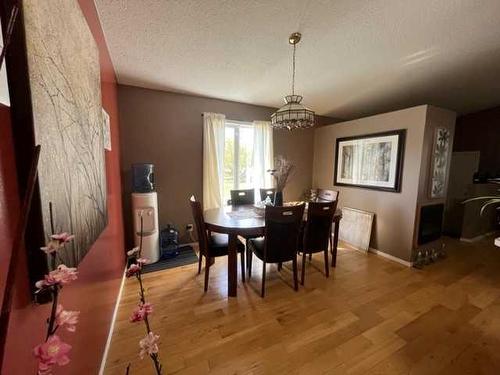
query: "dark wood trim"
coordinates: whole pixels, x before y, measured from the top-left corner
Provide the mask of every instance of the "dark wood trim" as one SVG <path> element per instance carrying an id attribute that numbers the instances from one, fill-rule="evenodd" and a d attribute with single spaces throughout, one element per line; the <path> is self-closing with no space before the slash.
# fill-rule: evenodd
<path id="1" fill-rule="evenodd" d="M 24 197 L 13 243 L 11 255 L 7 270 L 4 295 L 2 301 L 0 317 L 0 369 L 2 368 L 5 351 L 5 348 L 12 305 L 12 300 L 14 288 L 15 277 L 18 266 L 19 254 L 23 249 L 23 241 L 25 234 L 33 195 L 37 179 L 37 171 L 40 152 L 40 146 L 36 146 L 33 153 L 33 157 L 28 178 L 28 184 L 25 188 L 26 193 Z"/>
<path id="2" fill-rule="evenodd" d="M 23 9 L 21 5 L 11 38 L 10 46 L 5 57 L 5 65 L 7 69 L 7 79 L 10 99 L 11 103 L 10 112 L 16 164 L 16 168 L 20 200 L 22 201 L 27 192 L 31 163 L 34 157 L 35 137 L 27 54 Z M 30 211 L 28 217 L 27 225 L 29 236 L 25 236 L 24 242 L 27 252 L 28 268 L 32 294 L 35 290 L 34 283 L 43 277 L 48 270 L 46 255 L 39 249 L 45 241 L 45 235 L 43 230 L 42 207 L 38 181 L 34 188 Z M 2 32 L 5 36 L 6 28 L 6 21 L 9 17 L 12 4 L 17 3 L 17 0 L 6 0 L 1 2 L 0 9 L 0 15 L 2 22 Z"/>
<path id="3" fill-rule="evenodd" d="M 342 186 L 359 188 L 390 192 L 401 192 L 405 148 L 406 138 L 406 129 L 401 129 L 397 130 L 394 130 L 383 132 L 352 136 L 340 138 L 336 138 L 335 149 L 334 172 L 334 179 L 333 184 L 336 186 Z M 345 141 L 362 139 L 386 136 L 390 136 L 393 135 L 398 135 L 398 147 L 397 154 L 395 184 L 394 188 L 381 187 L 372 185 L 341 183 L 337 181 L 337 174 L 339 155 L 339 143 Z"/>

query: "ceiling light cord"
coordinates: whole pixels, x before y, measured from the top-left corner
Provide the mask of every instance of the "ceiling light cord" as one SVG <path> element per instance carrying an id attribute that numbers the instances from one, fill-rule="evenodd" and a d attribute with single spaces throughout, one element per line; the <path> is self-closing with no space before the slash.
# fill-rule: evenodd
<path id="1" fill-rule="evenodd" d="M 292 68 L 293 72 L 292 77 L 292 95 L 294 95 L 295 79 L 296 54 L 296 44 L 293 44 L 293 51 Z"/>

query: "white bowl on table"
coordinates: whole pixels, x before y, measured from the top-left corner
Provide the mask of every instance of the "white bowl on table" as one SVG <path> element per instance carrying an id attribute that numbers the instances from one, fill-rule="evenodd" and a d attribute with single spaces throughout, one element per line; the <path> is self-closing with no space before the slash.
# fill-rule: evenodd
<path id="1" fill-rule="evenodd" d="M 254 204 L 254 211 L 260 216 L 265 216 L 265 211 L 266 205 L 264 201 L 261 201 Z M 305 203 L 305 207 L 306 211 L 308 206 L 307 202 L 299 201 L 295 201 L 293 202 L 288 202 L 284 203 L 284 206 L 286 206 L 290 207 L 298 205 L 303 204 Z M 269 204 L 269 206 L 274 206 L 271 204 Z"/>

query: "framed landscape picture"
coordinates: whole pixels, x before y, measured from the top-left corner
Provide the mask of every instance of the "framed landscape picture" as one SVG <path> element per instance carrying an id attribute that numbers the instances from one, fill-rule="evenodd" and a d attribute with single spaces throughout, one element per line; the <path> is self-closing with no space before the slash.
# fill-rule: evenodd
<path id="1" fill-rule="evenodd" d="M 21 3 L 19 22 L 13 30 L 9 52 L 6 58 L 11 106 L 11 117 L 19 188 L 22 196 L 24 187 L 28 185 L 30 168 L 36 144 L 40 146 L 37 184 L 35 188 L 24 240 L 31 288 L 35 291 L 35 283 L 61 262 L 70 267 L 75 267 L 80 263 L 107 225 L 107 189 L 105 164 L 103 119 L 101 93 L 101 77 L 98 47 L 77 0 L 22 0 L 7 0 L 0 3 L 0 13 L 3 21 L 8 17 L 12 3 Z M 75 235 L 75 239 L 58 253 L 57 262 L 53 263 L 41 249 L 52 233 L 68 232 Z"/>
<path id="2" fill-rule="evenodd" d="M 402 169 L 406 134 L 406 129 L 401 129 L 387 132 L 341 138 L 337 138 L 335 152 L 334 177 L 334 184 L 341 186 L 350 186 L 394 192 L 399 192 L 401 188 Z"/>
<path id="3" fill-rule="evenodd" d="M 52 0 L 48 1 L 24 0 L 23 10 L 33 121 L 35 143 L 41 145 L 39 168 L 39 186 L 41 202 L 42 222 L 46 239 L 53 232 L 67 232 L 75 235 L 75 239 L 59 253 L 60 261 L 69 267 L 76 267 L 107 225 L 106 184 L 99 53 L 92 34 L 76 0 Z M 49 203 L 52 204 L 53 217 L 50 216 Z M 47 43 L 51 40 L 57 40 L 57 43 Z"/>

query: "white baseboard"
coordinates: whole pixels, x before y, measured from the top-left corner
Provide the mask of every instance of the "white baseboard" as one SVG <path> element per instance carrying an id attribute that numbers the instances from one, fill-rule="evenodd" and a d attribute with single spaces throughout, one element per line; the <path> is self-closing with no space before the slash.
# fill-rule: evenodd
<path id="1" fill-rule="evenodd" d="M 370 247 L 368 251 L 371 253 L 372 253 L 403 265 L 408 267 L 412 267 L 413 263 L 399 258 L 381 251 Z"/>
<path id="2" fill-rule="evenodd" d="M 112 319 L 103 355 L 99 371 L 99 375 L 103 375 L 111 342 L 112 336 L 114 330 L 115 322 L 119 306 L 121 299 L 125 281 L 126 277 L 125 276 L 127 267 L 125 267 L 123 274 L 115 306 L 112 317 Z"/>
<path id="3" fill-rule="evenodd" d="M 487 233 L 471 238 L 466 238 L 462 237 L 461 236 L 460 241 L 470 243 L 476 242 L 487 238 L 497 233 L 497 231 L 492 231 Z"/>
<path id="4" fill-rule="evenodd" d="M 413 263 L 411 262 L 406 261 L 391 255 L 371 247 L 366 251 L 355 247 L 347 243 L 343 242 L 342 245 L 347 248 L 361 252 L 365 254 L 370 253 L 383 257 L 387 259 L 403 265 L 408 267 L 412 267 Z"/>

